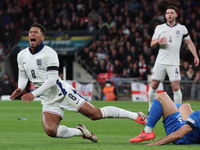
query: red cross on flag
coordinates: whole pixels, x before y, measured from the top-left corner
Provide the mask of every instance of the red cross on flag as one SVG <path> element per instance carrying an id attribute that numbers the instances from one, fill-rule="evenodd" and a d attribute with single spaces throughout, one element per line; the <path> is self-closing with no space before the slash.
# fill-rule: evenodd
<path id="1" fill-rule="evenodd" d="M 132 101 L 149 101 L 148 96 L 149 87 L 150 85 L 142 83 L 137 82 L 133 82 L 132 84 L 131 82 L 132 97 Z M 157 90 L 157 94 L 160 93 L 164 92 L 164 90 L 163 83 L 160 83 L 158 88 Z"/>

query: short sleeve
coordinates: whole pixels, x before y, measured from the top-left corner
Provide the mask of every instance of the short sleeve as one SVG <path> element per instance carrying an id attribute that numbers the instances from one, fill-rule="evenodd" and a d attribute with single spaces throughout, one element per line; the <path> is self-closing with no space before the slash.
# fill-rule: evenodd
<path id="1" fill-rule="evenodd" d="M 54 50 L 50 48 L 49 47 L 50 50 L 46 58 L 46 65 L 47 67 L 51 67 L 54 66 L 59 67 L 59 61 L 58 56 L 55 50 Z"/>
<path id="2" fill-rule="evenodd" d="M 159 34 L 160 36 L 159 31 L 159 25 L 155 28 L 154 33 L 152 37 L 153 40 L 158 40 L 159 38 Z"/>
<path id="3" fill-rule="evenodd" d="M 21 54 L 20 52 L 17 56 L 18 69 L 22 71 L 23 69 L 24 71 L 24 68 L 22 64 L 22 60 L 21 62 L 22 58 L 21 60 Z"/>
<path id="4" fill-rule="evenodd" d="M 187 124 L 193 128 L 193 129 L 197 127 L 199 127 L 199 118 L 200 120 L 199 115 L 200 115 L 199 111 L 194 111 L 192 114 L 191 113 L 187 119 L 186 125 Z"/>
<path id="5" fill-rule="evenodd" d="M 183 40 L 187 40 L 190 39 L 190 36 L 189 36 L 187 28 L 184 26 L 183 27 Z"/>

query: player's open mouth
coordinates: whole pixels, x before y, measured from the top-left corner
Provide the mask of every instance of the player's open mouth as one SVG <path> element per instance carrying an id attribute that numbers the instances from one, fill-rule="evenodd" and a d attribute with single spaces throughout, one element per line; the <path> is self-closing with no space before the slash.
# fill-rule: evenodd
<path id="1" fill-rule="evenodd" d="M 30 40 L 30 44 L 34 44 L 36 41 L 36 39 L 32 38 Z"/>

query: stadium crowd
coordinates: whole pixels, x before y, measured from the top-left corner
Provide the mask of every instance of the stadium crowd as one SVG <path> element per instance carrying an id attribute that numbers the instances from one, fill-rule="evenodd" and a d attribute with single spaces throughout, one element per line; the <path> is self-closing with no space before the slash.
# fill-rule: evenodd
<path id="1" fill-rule="evenodd" d="M 150 75 L 158 52 L 158 48 L 154 49 L 150 47 L 151 38 L 154 30 L 157 25 L 165 22 L 165 18 L 164 15 L 166 6 L 173 3 L 178 9 L 178 23 L 185 25 L 187 28 L 191 38 L 195 45 L 197 50 L 198 56 L 200 56 L 200 2 L 196 0 L 118 0 L 45 0 L 41 1 L 37 0 L 2 0 L 0 3 L 0 53 L 3 54 L 3 45 L 8 41 L 10 37 L 15 36 L 18 31 L 23 30 L 28 30 L 31 25 L 36 22 L 41 23 L 48 30 L 56 31 L 60 32 L 64 30 L 87 30 L 91 32 L 98 30 L 105 30 L 105 34 L 100 38 L 96 40 L 89 46 L 84 48 L 80 53 L 81 59 L 96 73 L 112 73 L 116 76 L 123 77 L 134 77 L 141 78 L 141 80 L 147 80 L 148 75 Z M 197 82 L 200 82 L 200 79 L 195 75 L 200 71 L 198 67 L 193 67 L 193 57 L 184 43 L 181 45 L 181 62 L 180 67 L 182 80 L 189 80 Z"/>

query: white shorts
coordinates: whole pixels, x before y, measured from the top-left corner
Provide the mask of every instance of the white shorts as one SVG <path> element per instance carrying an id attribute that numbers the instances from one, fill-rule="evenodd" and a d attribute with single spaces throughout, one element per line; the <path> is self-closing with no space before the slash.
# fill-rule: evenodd
<path id="1" fill-rule="evenodd" d="M 72 88 L 71 88 L 67 93 L 64 98 L 61 99 L 51 104 L 44 104 L 42 109 L 42 113 L 45 112 L 51 113 L 61 116 L 63 118 L 65 108 L 67 110 L 71 110 L 77 112 L 78 112 L 80 108 L 86 101 L 86 99 L 82 97 L 79 93 Z"/>
<path id="2" fill-rule="evenodd" d="M 153 80 L 162 81 L 165 79 L 166 74 L 167 72 L 170 81 L 180 81 L 181 79 L 180 73 L 180 69 L 179 65 L 168 65 L 155 63 L 153 70 L 152 77 Z"/>

